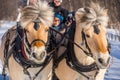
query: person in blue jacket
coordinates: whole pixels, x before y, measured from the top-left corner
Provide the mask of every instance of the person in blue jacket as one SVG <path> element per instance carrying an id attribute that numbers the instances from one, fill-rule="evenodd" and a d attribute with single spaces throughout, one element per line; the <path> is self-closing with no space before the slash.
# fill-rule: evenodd
<path id="1" fill-rule="evenodd" d="M 63 25 L 62 23 L 64 19 L 65 18 L 61 15 L 56 13 L 54 17 L 53 26 L 52 27 L 57 30 L 59 31 L 63 28 L 62 24 Z"/>

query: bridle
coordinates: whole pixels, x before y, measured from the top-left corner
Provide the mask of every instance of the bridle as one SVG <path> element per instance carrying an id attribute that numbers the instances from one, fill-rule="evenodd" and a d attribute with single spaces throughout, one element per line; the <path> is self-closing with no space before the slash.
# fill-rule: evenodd
<path id="1" fill-rule="evenodd" d="M 16 30 L 17 34 L 14 40 L 12 41 L 10 51 L 8 48 L 6 51 L 6 48 L 4 48 L 5 55 L 4 59 L 5 59 L 4 63 L 5 62 L 3 69 L 3 76 L 4 80 L 6 80 L 6 68 L 8 68 L 8 61 L 11 55 L 13 54 L 13 56 L 17 63 L 18 62 L 23 68 L 23 72 L 28 75 L 30 80 L 35 80 L 39 73 L 48 65 L 52 58 L 53 54 L 53 52 L 56 50 L 52 50 L 49 52 L 47 52 L 47 55 L 44 62 L 39 64 L 38 64 L 34 62 L 29 60 L 26 54 L 27 51 L 27 54 L 31 55 L 30 53 L 31 49 L 31 45 L 38 41 L 43 43 L 45 46 L 47 51 L 47 47 L 49 47 L 48 45 L 48 41 L 46 44 L 43 40 L 39 39 L 36 39 L 34 40 L 30 43 L 27 38 L 27 31 L 21 27 L 22 26 L 18 23 L 17 22 L 17 26 Z M 31 76 L 29 71 L 27 70 L 30 68 L 35 68 L 37 67 L 41 67 L 39 71 L 37 72 L 33 78 Z M 5 47 L 8 47 L 10 46 L 10 43 L 7 41 L 10 40 L 10 31 L 11 33 L 12 29 L 8 31 L 9 34 L 6 35 L 7 39 L 6 37 Z M 35 23 L 34 27 L 36 31 L 39 27 L 37 24 L 39 23 L 37 22 L 33 22 Z M 26 53 L 25 51 L 26 49 Z"/>
<path id="2" fill-rule="evenodd" d="M 86 36 L 83 30 L 82 29 L 81 35 L 82 33 L 82 40 L 85 40 L 81 42 L 85 42 L 84 43 L 81 45 L 79 45 L 74 42 L 75 43 L 68 42 L 68 46 L 67 61 L 67 65 L 71 68 L 79 73 L 89 80 L 91 77 L 90 77 L 83 73 L 83 72 L 87 72 L 94 71 L 95 69 L 96 72 L 94 78 L 95 78 L 99 71 L 99 69 L 96 63 L 95 62 L 89 65 L 85 66 L 80 63 L 77 59 L 75 55 L 74 49 L 74 45 L 77 46 L 81 51 L 82 49 L 82 52 L 86 54 L 88 56 L 93 57 L 92 51 L 91 50 L 89 46 L 88 45 L 86 38 Z M 74 40 L 74 36 L 75 30 L 72 30 L 72 28 L 69 34 L 70 34 L 70 38 L 73 42 Z M 82 46 L 83 44 L 86 46 L 87 51 L 82 48 Z"/>
<path id="3" fill-rule="evenodd" d="M 89 38 L 91 36 L 86 35 L 84 31 L 84 30 L 83 28 L 81 32 L 82 36 L 82 43 L 80 44 L 81 46 L 84 45 L 85 42 L 86 50 L 87 48 L 88 52 L 86 51 L 84 51 L 85 54 L 91 57 L 93 57 L 92 51 L 91 50 L 89 46 L 87 40 L 87 36 Z M 101 23 L 98 23 L 96 20 L 93 25 L 94 33 L 98 35 L 100 32 L 99 27 L 98 29 L 98 25 Z"/>
<path id="4" fill-rule="evenodd" d="M 81 72 L 89 72 L 95 70 L 96 72 L 94 78 L 96 77 L 96 76 L 99 72 L 99 68 L 97 64 L 95 63 L 92 64 L 87 66 L 84 66 L 80 63 L 79 62 L 76 57 L 74 52 L 74 48 L 73 45 L 77 46 L 79 48 L 88 56 L 92 57 L 94 60 L 93 55 L 93 54 L 89 46 L 87 41 L 87 37 L 90 37 L 86 35 L 84 31 L 84 30 L 81 31 L 82 37 L 82 42 L 83 42 L 85 43 L 81 43 L 83 44 L 80 46 L 75 43 L 71 43 L 71 40 L 68 44 L 68 52 L 67 56 L 68 54 L 68 58 L 67 62 L 68 66 L 72 68 L 72 69 L 76 71 L 85 77 L 89 80 L 91 78 L 83 73 Z M 95 22 L 96 23 L 92 24 L 94 31 L 94 33 L 98 35 L 100 33 L 100 29 L 98 27 L 99 23 Z M 75 30 L 71 29 L 69 34 L 70 36 L 68 37 L 72 38 L 70 39 L 74 41 L 74 36 Z M 82 49 L 82 47 L 81 46 L 84 44 L 86 46 L 87 51 Z"/>
<path id="5" fill-rule="evenodd" d="M 42 39 L 34 39 L 31 43 L 29 41 L 27 36 L 27 30 L 26 29 L 22 29 L 22 27 L 19 24 L 17 25 L 17 38 L 16 38 L 16 43 L 17 41 L 20 41 L 20 42 L 18 42 L 19 45 L 21 45 L 22 48 L 22 51 L 25 51 L 26 50 L 29 55 L 31 55 L 31 52 L 32 50 L 31 50 L 31 47 L 35 42 L 40 42 L 43 43 L 45 45 L 45 47 L 47 46 L 47 43 L 44 42 Z M 34 29 L 37 30 L 39 28 L 38 22 L 34 22 Z M 25 59 L 27 59 L 26 52 L 22 52 L 22 53 Z M 21 44 L 19 44 L 21 42 Z M 18 38 L 18 40 L 17 39 Z M 24 49 L 26 49 L 24 50 Z M 36 24 L 37 24 L 37 25 Z M 18 48 L 19 49 L 19 48 Z M 31 64 L 31 63 L 30 64 Z"/>
<path id="6" fill-rule="evenodd" d="M 83 73 L 83 72 L 87 72 L 95 70 L 96 72 L 94 77 L 94 79 L 99 72 L 99 69 L 96 63 L 95 62 L 90 65 L 86 66 L 85 66 L 80 63 L 79 62 L 76 57 L 74 51 L 73 45 L 77 46 L 78 48 L 82 50 L 85 54 L 91 57 L 93 57 L 93 54 L 88 44 L 86 37 L 88 37 L 85 33 L 83 29 L 81 33 L 82 35 L 82 39 L 83 41 L 81 42 L 85 42 L 81 45 L 80 45 L 75 42 L 74 41 L 74 37 L 75 27 L 73 26 L 72 28 L 72 25 L 68 33 L 69 35 L 69 37 L 60 33 L 60 32 L 53 29 L 52 30 L 59 34 L 63 37 L 64 37 L 68 40 L 68 44 L 67 49 L 69 49 L 65 52 L 67 53 L 66 59 L 67 61 L 66 62 L 68 66 L 82 75 L 88 79 L 89 79 L 91 78 Z M 99 24 L 96 22 L 93 24 L 94 32 L 95 33 L 98 35 L 100 31 L 98 27 Z M 82 45 L 85 44 L 87 51 L 82 48 Z"/>

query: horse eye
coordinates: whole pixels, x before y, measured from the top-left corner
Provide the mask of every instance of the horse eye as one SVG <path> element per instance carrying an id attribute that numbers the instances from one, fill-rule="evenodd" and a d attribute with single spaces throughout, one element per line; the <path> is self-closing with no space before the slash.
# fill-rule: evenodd
<path id="1" fill-rule="evenodd" d="M 48 32 L 49 29 L 46 29 L 45 32 Z"/>
<path id="2" fill-rule="evenodd" d="M 90 35 L 86 34 L 86 37 L 89 38 L 90 38 Z"/>
<path id="3" fill-rule="evenodd" d="M 25 28 L 25 32 L 29 33 L 30 32 L 26 29 Z"/>

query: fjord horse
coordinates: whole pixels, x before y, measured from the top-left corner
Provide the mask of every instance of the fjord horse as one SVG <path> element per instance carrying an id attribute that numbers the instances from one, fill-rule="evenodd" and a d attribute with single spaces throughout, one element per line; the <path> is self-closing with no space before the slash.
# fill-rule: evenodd
<path id="1" fill-rule="evenodd" d="M 56 75 L 59 79 L 60 80 L 103 80 L 104 78 L 105 73 L 109 63 L 110 57 L 110 55 L 108 49 L 108 43 L 106 33 L 107 35 L 106 26 L 107 28 L 109 18 L 107 13 L 107 9 L 101 8 L 98 4 L 94 3 L 90 3 L 92 4 L 88 7 L 78 9 L 76 13 L 75 12 L 76 26 L 71 27 L 70 32 L 69 30 L 69 35 L 70 41 L 68 38 L 68 42 L 66 58 L 62 59 L 55 70 Z"/>
<path id="2" fill-rule="evenodd" d="M 47 51 L 48 33 L 49 27 L 52 25 L 54 17 L 54 13 L 52 8 L 50 7 L 46 1 L 38 1 L 36 4 L 27 6 L 22 9 L 21 14 L 20 20 L 18 24 L 10 29 L 3 35 L 0 50 L 0 56 L 3 63 L 3 75 L 5 75 L 5 73 L 7 70 L 10 78 L 10 80 L 51 80 L 52 74 L 52 62 L 51 55 L 47 53 Z"/>

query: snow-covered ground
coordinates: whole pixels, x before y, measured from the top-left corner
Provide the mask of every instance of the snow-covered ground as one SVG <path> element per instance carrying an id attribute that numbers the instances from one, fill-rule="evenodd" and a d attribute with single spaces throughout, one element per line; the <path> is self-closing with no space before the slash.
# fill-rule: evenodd
<path id="1" fill-rule="evenodd" d="M 109 68 L 106 74 L 105 79 L 106 80 L 120 80 L 120 42 L 110 41 L 112 45 L 111 59 L 110 63 L 111 61 L 111 63 Z"/>
<path id="2" fill-rule="evenodd" d="M 105 79 L 106 80 L 120 80 L 120 42 L 119 42 L 117 38 L 117 40 L 113 39 L 112 39 L 108 36 L 110 42 L 112 46 L 111 59 L 111 63 L 109 68 L 106 74 Z M 16 22 L 5 21 L 0 27 L 0 41 L 1 43 L 1 39 L 4 32 L 8 30 L 7 29 L 16 24 Z M 119 32 L 116 33 L 116 31 L 111 29 L 108 30 L 109 35 L 114 34 L 116 35 L 117 34 L 118 36 Z M 2 69 L 1 60 L 0 63 L 0 74 L 2 73 Z M 2 80 L 1 77 L 0 75 L 0 79 L 1 80 Z"/>

